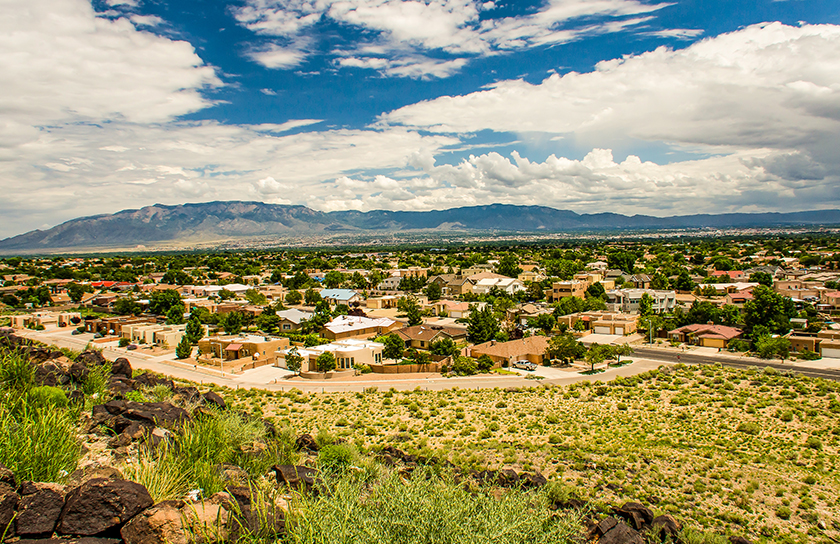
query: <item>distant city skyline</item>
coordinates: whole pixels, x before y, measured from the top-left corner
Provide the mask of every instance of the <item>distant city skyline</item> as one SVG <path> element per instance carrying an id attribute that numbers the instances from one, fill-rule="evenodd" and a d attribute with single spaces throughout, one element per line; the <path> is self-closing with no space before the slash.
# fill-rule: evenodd
<path id="1" fill-rule="evenodd" d="M 495 203 L 549 206 L 581 213 L 610 212 L 666 216 L 682 214 L 840 209 L 840 9 L 835 1 L 752 1 L 557 0 L 529 1 L 266 0 L 153 2 L 145 0 L 10 0 L 0 23 L 0 112 L 1 238 L 79 217 L 150 205 L 221 200 L 246 200 L 305 205 L 318 210 L 426 210 Z"/>

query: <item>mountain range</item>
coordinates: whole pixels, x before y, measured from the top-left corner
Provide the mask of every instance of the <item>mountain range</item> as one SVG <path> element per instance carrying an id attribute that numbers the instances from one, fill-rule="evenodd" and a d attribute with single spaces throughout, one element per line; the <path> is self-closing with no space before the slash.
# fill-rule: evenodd
<path id="1" fill-rule="evenodd" d="M 229 201 L 172 205 L 155 204 L 138 209 L 74 219 L 46 230 L 36 230 L 0 241 L 0 251 L 4 253 L 85 249 L 125 248 L 148 244 L 199 243 L 239 239 L 275 237 L 287 239 L 340 234 L 372 234 L 390 232 L 436 230 L 442 232 L 496 231 L 501 232 L 545 233 L 583 231 L 720 228 L 749 228 L 831 225 L 840 224 L 840 210 L 827 210 L 784 213 L 736 213 L 713 215 L 708 214 L 664 217 L 641 215 L 628 216 L 614 213 L 583 214 L 541 206 L 521 206 L 497 204 L 420 212 L 390 211 L 379 210 L 367 212 L 347 211 L 324 213 L 306 207 L 252 202 Z"/>

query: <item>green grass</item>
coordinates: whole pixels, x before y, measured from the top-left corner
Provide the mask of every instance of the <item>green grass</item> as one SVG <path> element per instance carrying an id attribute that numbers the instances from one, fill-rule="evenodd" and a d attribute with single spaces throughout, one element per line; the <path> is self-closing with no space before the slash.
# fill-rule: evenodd
<path id="1" fill-rule="evenodd" d="M 565 543 L 578 542 L 581 531 L 580 521 L 576 513 L 558 513 L 550 510 L 547 494 L 543 491 L 510 490 L 496 497 L 486 488 L 465 489 L 464 485 L 444 477 L 435 476 L 425 470 L 419 469 L 406 481 L 396 473 L 388 472 L 374 484 L 366 483 L 348 475 L 327 479 L 318 494 L 300 497 L 287 521 L 287 542 L 298 544 L 398 544 L 466 543 L 473 544 Z"/>
<path id="2" fill-rule="evenodd" d="M 47 387 L 34 387 L 34 368 L 25 357 L 16 352 L 3 352 L 0 356 L 0 462 L 12 470 L 19 480 L 63 482 L 76 467 L 81 454 L 80 443 L 78 439 L 75 416 L 67 409 L 67 398 L 60 389 Z"/>

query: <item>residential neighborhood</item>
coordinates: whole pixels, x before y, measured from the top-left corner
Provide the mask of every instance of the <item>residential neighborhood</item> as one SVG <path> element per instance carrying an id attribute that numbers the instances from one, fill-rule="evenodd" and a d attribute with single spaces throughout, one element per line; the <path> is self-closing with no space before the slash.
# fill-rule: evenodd
<path id="1" fill-rule="evenodd" d="M 486 248 L 433 253 L 413 250 L 367 253 L 318 252 L 211 255 L 6 259 L 0 262 L 3 280 L 0 293 L 6 325 L 16 329 L 67 328 L 99 345 L 117 345 L 142 353 L 169 354 L 196 367 L 239 372 L 264 366 L 287 367 L 285 354 L 294 349 L 302 358 L 301 377 L 323 369 L 344 375 L 351 371 L 377 372 L 389 364 L 438 369 L 445 373 L 470 373 L 469 362 L 488 356 L 492 369 L 508 368 L 518 360 L 552 366 L 566 355 L 548 345 L 551 341 L 584 348 L 573 354 L 583 372 L 592 346 L 650 346 L 711 349 L 757 356 L 812 359 L 840 354 L 840 328 L 832 318 L 840 309 L 838 255 L 832 241 L 802 240 L 773 244 L 748 239 L 732 246 L 704 240 L 674 244 L 602 242 L 562 249 L 536 248 L 520 251 Z M 335 361 L 318 365 L 313 362 L 325 352 L 333 353 Z"/>

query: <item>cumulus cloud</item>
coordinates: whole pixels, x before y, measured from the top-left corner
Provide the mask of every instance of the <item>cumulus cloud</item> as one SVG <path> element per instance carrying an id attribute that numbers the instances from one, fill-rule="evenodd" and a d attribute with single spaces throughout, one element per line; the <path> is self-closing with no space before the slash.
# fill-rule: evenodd
<path id="1" fill-rule="evenodd" d="M 295 42 L 310 38 L 314 25 L 327 21 L 350 26 L 364 31 L 361 41 L 335 51 L 337 65 L 373 69 L 390 76 L 419 78 L 426 77 L 447 77 L 457 72 L 471 58 L 502 53 L 508 51 L 569 42 L 588 35 L 619 32 L 647 21 L 648 15 L 670 4 L 662 3 L 644 3 L 637 0 L 549 0 L 536 13 L 509 17 L 481 17 L 482 12 L 490 12 L 496 8 L 494 3 L 475 0 L 432 0 L 424 2 L 413 0 L 248 0 L 245 5 L 235 10 L 235 15 L 240 24 L 260 35 Z M 276 62 L 270 52 L 249 55 L 269 68 L 286 68 L 297 65 L 303 58 L 303 48 L 295 48 L 294 63 Z M 433 52 L 449 55 L 443 59 L 429 54 Z M 275 45 L 283 52 L 288 52 L 286 46 Z"/>
<path id="2" fill-rule="evenodd" d="M 4 117 L 31 126 L 33 122 L 45 124 L 78 119 L 101 120 L 119 118 L 135 122 L 159 122 L 202 109 L 211 103 L 201 94 L 201 90 L 221 84 L 213 68 L 205 65 L 189 43 L 171 40 L 138 30 L 125 18 L 112 20 L 96 16 L 89 2 L 82 0 L 9 0 L 0 19 L 0 79 L 3 83 L 0 93 L 0 109 Z"/>
<path id="3" fill-rule="evenodd" d="M 599 63 L 590 73 L 553 74 L 536 86 L 521 80 L 500 82 L 485 90 L 457 97 L 448 96 L 408 106 L 381 116 L 384 123 L 444 132 L 465 133 L 488 129 L 503 132 L 575 133 L 578 138 L 598 139 L 610 134 L 620 134 L 632 138 L 692 145 L 747 147 L 793 147 L 813 140 L 816 135 L 837 135 L 840 119 L 840 27 L 828 25 L 792 27 L 776 23 L 755 26 L 699 42 L 677 52 L 663 47 L 643 54 Z"/>

